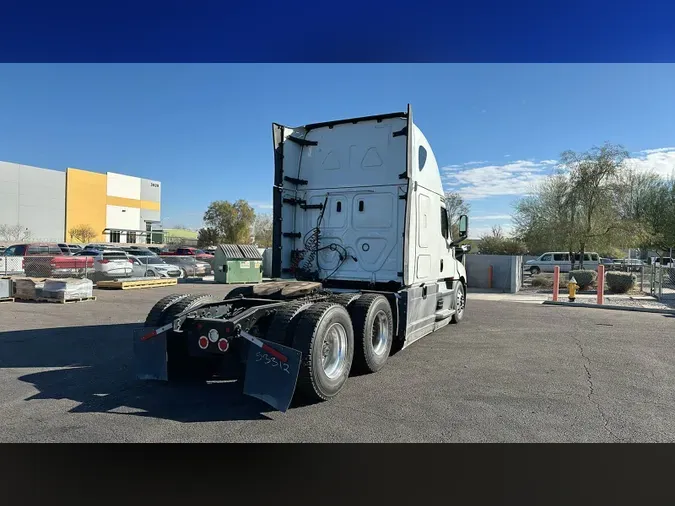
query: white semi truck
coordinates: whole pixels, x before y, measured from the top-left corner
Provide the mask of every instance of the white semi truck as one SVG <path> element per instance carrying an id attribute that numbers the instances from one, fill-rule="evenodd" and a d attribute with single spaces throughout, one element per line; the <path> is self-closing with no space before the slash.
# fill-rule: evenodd
<path id="1" fill-rule="evenodd" d="M 244 378 L 244 393 L 261 399 L 283 412 L 295 397 L 311 400 L 327 400 L 339 394 L 351 372 L 375 373 L 385 365 L 390 354 L 445 326 L 463 320 L 466 297 L 466 273 L 461 258 L 469 249 L 460 245 L 468 233 L 468 216 L 459 218 L 459 237 L 451 237 L 439 167 L 427 139 L 413 121 L 410 105 L 408 111 L 313 124 L 290 128 L 274 123 L 274 228 L 271 282 L 236 288 L 220 301 L 211 296 L 176 294 L 161 299 L 150 312 L 143 328 L 136 331 L 134 340 L 139 378 L 160 380 L 209 379 L 235 368 Z"/>

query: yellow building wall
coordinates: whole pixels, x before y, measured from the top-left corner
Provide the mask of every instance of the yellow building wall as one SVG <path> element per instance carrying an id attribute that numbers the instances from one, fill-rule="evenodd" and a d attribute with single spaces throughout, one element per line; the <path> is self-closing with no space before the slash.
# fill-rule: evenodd
<path id="1" fill-rule="evenodd" d="M 71 228 L 84 224 L 89 224 L 98 234 L 91 242 L 97 242 L 106 241 L 103 231 L 106 227 L 107 179 L 106 175 L 72 168 L 66 168 L 66 238 L 68 242 L 76 242 L 70 235 Z"/>
<path id="2" fill-rule="evenodd" d="M 108 239 L 102 231 L 108 227 L 107 220 L 107 205 L 131 208 L 138 208 L 153 211 L 160 211 L 160 203 L 156 202 L 125 198 L 107 195 L 107 175 L 74 168 L 67 168 L 66 173 L 66 229 L 65 234 L 67 242 L 77 242 L 70 234 L 70 230 L 74 227 L 85 224 L 91 225 L 98 235 L 90 242 L 104 242 Z M 136 228 L 141 228 L 140 224 Z"/>
<path id="3" fill-rule="evenodd" d="M 139 208 L 143 209 L 159 211 L 160 209 L 160 202 L 146 201 L 113 196 L 106 196 L 107 204 L 116 206 L 134 208 Z"/>

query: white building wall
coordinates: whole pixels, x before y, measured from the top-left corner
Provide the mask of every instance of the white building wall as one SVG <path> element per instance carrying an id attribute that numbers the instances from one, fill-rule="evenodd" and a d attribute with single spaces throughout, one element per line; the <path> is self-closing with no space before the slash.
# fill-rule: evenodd
<path id="1" fill-rule="evenodd" d="M 139 200 L 141 199 L 141 178 L 108 172 L 107 175 L 107 194 L 108 196 L 125 198 Z M 136 224 L 133 228 L 137 227 L 138 221 Z M 109 223 L 107 227 L 112 227 Z"/>
<path id="2" fill-rule="evenodd" d="M 136 208 L 107 205 L 106 208 L 106 221 L 108 229 L 129 230 L 138 230 L 138 227 L 140 219 L 140 209 Z M 126 233 L 122 231 L 120 239 L 122 243 L 126 242 Z M 137 236 L 137 242 L 139 242 L 140 237 Z"/>

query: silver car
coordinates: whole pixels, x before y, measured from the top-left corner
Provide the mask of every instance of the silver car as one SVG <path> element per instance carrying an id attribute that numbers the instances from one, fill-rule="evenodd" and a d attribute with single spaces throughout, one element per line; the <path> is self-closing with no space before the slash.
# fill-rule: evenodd
<path id="1" fill-rule="evenodd" d="M 181 271 L 179 278 L 198 278 L 207 276 L 213 273 L 211 266 L 208 262 L 198 260 L 193 256 L 181 256 L 167 255 L 160 257 L 167 263 L 175 266 Z"/>
<path id="2" fill-rule="evenodd" d="M 133 274 L 134 277 L 155 277 L 168 278 L 166 277 L 176 278 L 181 277 L 181 271 L 177 266 L 168 264 L 160 257 L 155 255 L 151 256 L 140 256 L 130 255 L 130 259 L 132 260 Z"/>

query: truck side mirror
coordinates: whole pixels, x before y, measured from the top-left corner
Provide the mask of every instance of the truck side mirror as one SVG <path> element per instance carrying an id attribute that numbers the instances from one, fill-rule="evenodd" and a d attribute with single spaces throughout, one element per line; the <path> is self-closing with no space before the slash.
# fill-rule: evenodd
<path id="1" fill-rule="evenodd" d="M 468 236 L 468 216 L 466 215 L 461 215 L 459 218 L 458 226 L 459 234 L 459 239 L 460 241 L 466 239 Z"/>

